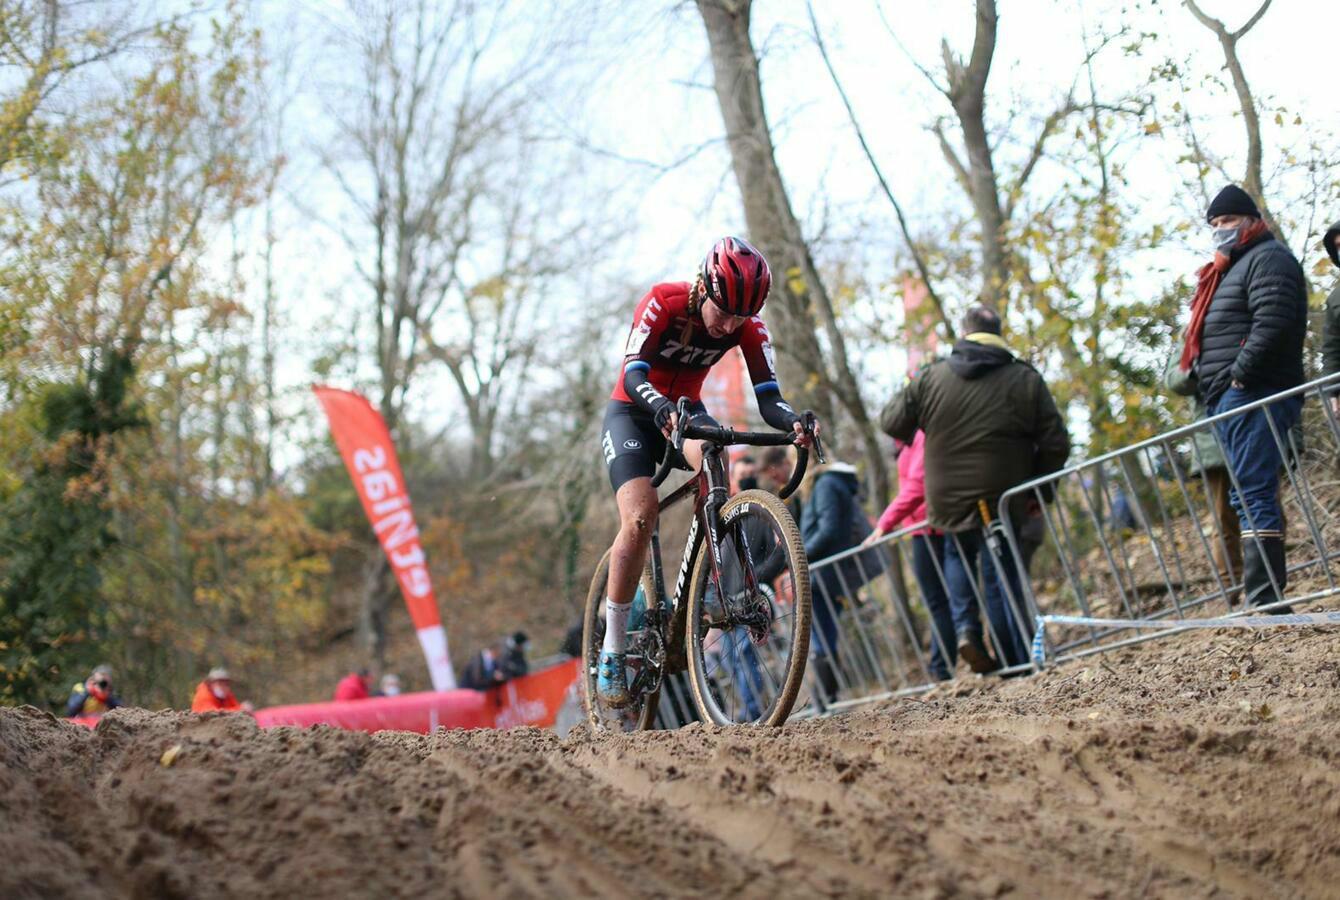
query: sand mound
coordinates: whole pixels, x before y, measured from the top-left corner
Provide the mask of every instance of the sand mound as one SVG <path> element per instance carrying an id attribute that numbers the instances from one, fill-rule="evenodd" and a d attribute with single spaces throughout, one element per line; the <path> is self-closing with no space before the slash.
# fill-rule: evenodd
<path id="1" fill-rule="evenodd" d="M 0 896 L 490 896 L 742 894 L 746 896 L 1333 896 L 1340 896 L 1340 633 L 1294 629 L 1280 632 L 1188 635 L 1007 683 L 955 684 L 930 697 L 772 731 L 694 727 L 673 733 L 561 740 L 539 731 L 365 735 L 322 728 L 258 730 L 249 719 L 119 710 L 90 732 L 32 710 L 0 710 Z"/>

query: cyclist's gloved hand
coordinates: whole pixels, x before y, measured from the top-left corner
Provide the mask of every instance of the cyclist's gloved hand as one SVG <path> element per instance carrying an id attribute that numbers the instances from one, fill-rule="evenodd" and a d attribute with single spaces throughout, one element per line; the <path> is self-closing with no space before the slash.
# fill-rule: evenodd
<path id="1" fill-rule="evenodd" d="M 820 435 L 821 430 L 819 422 L 815 418 L 812 431 L 807 432 L 804 427 L 801 421 L 796 421 L 793 426 L 793 430 L 796 435 L 794 442 L 797 446 L 808 449 L 813 445 L 814 439 Z"/>
<path id="2" fill-rule="evenodd" d="M 657 428 L 668 438 L 675 427 L 677 418 L 675 407 L 672 403 L 667 401 L 658 405 L 654 414 L 654 422 Z"/>

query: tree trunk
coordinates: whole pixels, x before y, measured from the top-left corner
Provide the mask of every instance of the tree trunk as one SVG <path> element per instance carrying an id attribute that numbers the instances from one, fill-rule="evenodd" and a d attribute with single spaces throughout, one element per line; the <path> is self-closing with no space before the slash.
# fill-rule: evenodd
<path id="1" fill-rule="evenodd" d="M 274 444 L 276 428 L 276 399 L 275 344 L 276 292 L 275 288 L 273 258 L 276 239 L 273 217 L 274 203 L 274 180 L 273 175 L 266 194 L 264 219 L 265 243 L 263 258 L 264 273 L 263 280 L 264 286 L 262 332 L 262 367 L 264 387 L 264 409 L 265 431 L 263 441 L 262 485 L 268 490 L 273 484 L 274 475 L 273 468 Z"/>
<path id="2" fill-rule="evenodd" d="M 776 159 L 763 101 L 758 62 L 749 33 L 751 0 L 696 0 L 709 38 L 715 85 L 750 237 L 770 260 L 774 271 L 773 305 L 782 379 L 797 402 L 814 408 L 826 422 L 833 423 L 832 396 L 839 401 L 857 429 L 874 495 L 880 503 L 887 501 L 889 490 L 888 468 L 876 432 L 864 406 L 831 303 L 792 207 Z M 829 374 L 817 333 L 816 319 L 823 328 L 833 360 L 834 374 Z"/>
<path id="3" fill-rule="evenodd" d="M 968 193 L 981 231 L 982 259 L 982 281 L 980 301 L 1004 314 L 1009 274 L 1008 256 L 1004 232 L 1005 218 L 1002 210 L 991 148 L 985 123 L 985 89 L 995 48 L 998 22 L 995 0 L 977 0 L 974 44 L 968 63 L 955 58 L 946 43 L 941 46 L 948 84 L 947 94 L 959 122 L 967 157 L 966 166 L 960 162 L 942 137 L 942 147 Z"/>
<path id="4" fill-rule="evenodd" d="M 1285 237 L 1263 194 L 1263 149 L 1259 116 L 1254 103 L 1254 98 L 1237 53 L 1237 42 L 1255 26 L 1268 10 L 1273 0 L 1265 0 L 1249 20 L 1238 30 L 1230 32 L 1222 21 L 1205 14 L 1193 0 L 1186 0 L 1187 7 L 1196 18 L 1216 35 L 1223 51 L 1226 67 L 1229 71 L 1242 114 L 1248 141 L 1247 159 L 1242 187 L 1256 202 L 1268 227 L 1284 241 Z"/>
<path id="5" fill-rule="evenodd" d="M 359 642 L 367 654 L 367 659 L 379 672 L 385 668 L 386 640 L 386 627 L 393 586 L 389 564 L 381 547 L 377 546 L 366 564 L 359 622 Z"/>

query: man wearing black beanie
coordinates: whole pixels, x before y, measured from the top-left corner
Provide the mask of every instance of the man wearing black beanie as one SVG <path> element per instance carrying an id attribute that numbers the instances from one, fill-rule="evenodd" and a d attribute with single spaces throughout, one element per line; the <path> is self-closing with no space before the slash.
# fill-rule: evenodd
<path id="1" fill-rule="evenodd" d="M 1247 192 L 1235 185 L 1230 184 L 1221 190 L 1212 201 L 1207 210 L 1207 221 L 1213 225 L 1215 219 L 1221 216 L 1245 216 L 1260 220 L 1262 216 L 1256 204 Z"/>
<path id="2" fill-rule="evenodd" d="M 1205 215 L 1213 230 L 1214 258 L 1197 272 L 1198 282 L 1179 367 L 1193 377 L 1210 416 L 1231 411 L 1303 383 L 1303 344 L 1307 326 L 1307 290 L 1301 266 L 1285 246 L 1270 233 L 1254 200 L 1239 187 L 1231 184 L 1216 194 Z M 1241 524 L 1245 594 L 1249 607 L 1282 601 L 1287 578 L 1278 480 L 1284 457 L 1275 436 L 1285 436 L 1300 417 L 1302 396 L 1293 396 L 1219 422 L 1215 427 L 1237 485 L 1229 498 Z"/>

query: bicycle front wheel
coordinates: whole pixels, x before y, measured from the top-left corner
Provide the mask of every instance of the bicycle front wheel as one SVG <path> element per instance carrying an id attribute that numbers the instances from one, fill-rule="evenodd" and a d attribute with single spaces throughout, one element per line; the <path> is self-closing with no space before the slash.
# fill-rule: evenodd
<path id="1" fill-rule="evenodd" d="M 704 720 L 720 724 L 751 724 L 779 726 L 787 720 L 803 681 L 809 644 L 811 603 L 808 563 L 797 526 L 781 500 L 771 493 L 749 489 L 729 499 L 722 510 L 720 584 L 713 580 L 708 547 L 698 554 L 690 587 L 686 632 L 690 677 L 695 702 Z"/>

